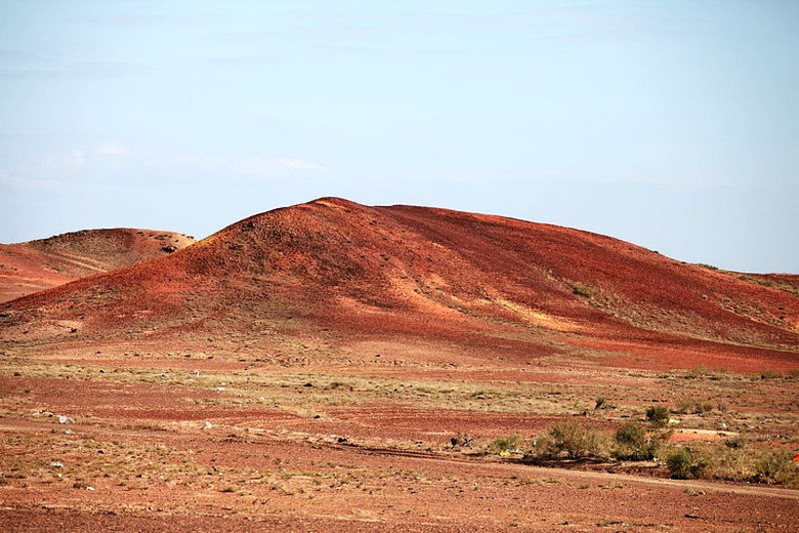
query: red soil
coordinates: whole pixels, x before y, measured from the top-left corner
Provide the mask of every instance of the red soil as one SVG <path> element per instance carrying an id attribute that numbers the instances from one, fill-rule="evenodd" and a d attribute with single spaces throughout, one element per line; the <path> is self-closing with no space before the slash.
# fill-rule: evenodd
<path id="1" fill-rule="evenodd" d="M 0 302 L 6 302 L 27 294 L 66 283 L 81 278 L 105 272 L 168 254 L 171 246 L 175 251 L 195 242 L 193 238 L 178 233 L 124 228 L 89 230 L 63 234 L 45 239 L 13 244 L 0 244 Z"/>
<path id="2" fill-rule="evenodd" d="M 626 365 L 688 367 L 707 361 L 732 370 L 756 371 L 765 367 L 781 371 L 799 367 L 799 298 L 786 282 L 774 287 L 736 274 L 683 263 L 620 240 L 568 228 L 485 215 L 410 206 L 368 207 L 332 197 L 252 216 L 172 255 L 33 294 L 0 307 L 0 327 L 10 339 L 83 343 L 149 340 L 167 344 L 179 340 L 238 335 L 246 347 L 272 351 L 282 342 L 332 346 L 353 354 L 376 338 L 402 346 L 434 344 L 480 359 L 501 358 L 520 362 L 575 350 L 614 350 L 613 359 Z"/>

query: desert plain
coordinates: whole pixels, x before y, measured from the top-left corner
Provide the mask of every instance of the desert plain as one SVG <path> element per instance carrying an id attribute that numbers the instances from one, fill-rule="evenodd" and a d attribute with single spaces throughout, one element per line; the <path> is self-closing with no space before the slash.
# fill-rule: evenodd
<path id="1" fill-rule="evenodd" d="M 795 531 L 799 526 L 799 275 L 737 273 L 685 262 L 613 238 L 572 229 L 493 216 L 411 206 L 368 207 L 335 197 L 250 216 L 197 243 L 186 235 L 148 230 L 105 230 L 0 248 L 0 355 L 0 528 L 7 531 L 105 530 L 234 531 Z"/>

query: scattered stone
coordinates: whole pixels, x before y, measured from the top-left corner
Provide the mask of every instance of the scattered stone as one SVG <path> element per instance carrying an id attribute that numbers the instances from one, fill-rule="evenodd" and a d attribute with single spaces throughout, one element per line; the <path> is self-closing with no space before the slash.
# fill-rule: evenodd
<path id="1" fill-rule="evenodd" d="M 209 421 L 205 421 L 203 429 L 212 429 L 213 425 Z"/>
<path id="2" fill-rule="evenodd" d="M 54 461 L 50 463 L 50 466 L 54 468 L 63 468 L 64 466 L 64 464 L 62 462 L 58 461 Z"/>

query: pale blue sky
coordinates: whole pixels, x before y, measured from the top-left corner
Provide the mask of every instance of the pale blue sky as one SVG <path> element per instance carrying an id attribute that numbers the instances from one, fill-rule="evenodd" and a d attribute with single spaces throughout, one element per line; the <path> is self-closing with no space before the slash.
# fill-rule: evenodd
<path id="1" fill-rule="evenodd" d="M 341 196 L 366 204 L 409 203 L 492 213 L 586 229 L 625 239 L 682 260 L 711 263 L 738 270 L 799 272 L 799 2 L 758 0 L 690 1 L 462 1 L 388 2 L 278 1 L 222 2 L 1 0 L 0 21 L 0 242 L 20 241 L 83 228 L 125 226 L 176 230 L 203 237 L 247 215 L 325 195 Z"/>

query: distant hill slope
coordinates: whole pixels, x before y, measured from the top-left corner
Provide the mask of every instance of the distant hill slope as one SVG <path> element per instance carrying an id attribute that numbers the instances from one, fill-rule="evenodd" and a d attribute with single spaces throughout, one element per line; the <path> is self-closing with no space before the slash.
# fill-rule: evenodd
<path id="1" fill-rule="evenodd" d="M 171 253 L 194 242 L 193 238 L 178 233 L 124 228 L 79 231 L 17 244 L 0 244 L 0 302 L 8 301 L 27 294 L 96 274 L 105 272 Z"/>
<path id="2" fill-rule="evenodd" d="M 620 240 L 574 229 L 493 216 L 413 206 L 368 207 L 333 197 L 254 215 L 172 255 L 28 296 L 0 307 L 0 326 L 13 334 L 46 339 L 154 338 L 185 339 L 236 335 L 247 346 L 267 345 L 276 338 L 405 339 L 442 342 L 465 349 L 494 350 L 520 357 L 569 346 L 618 351 L 640 349 L 664 350 L 675 343 L 715 353 L 719 358 L 769 355 L 784 361 L 799 363 L 799 298 L 794 292 L 737 275 L 681 262 Z M 57 324 L 68 324 L 73 337 Z"/>

